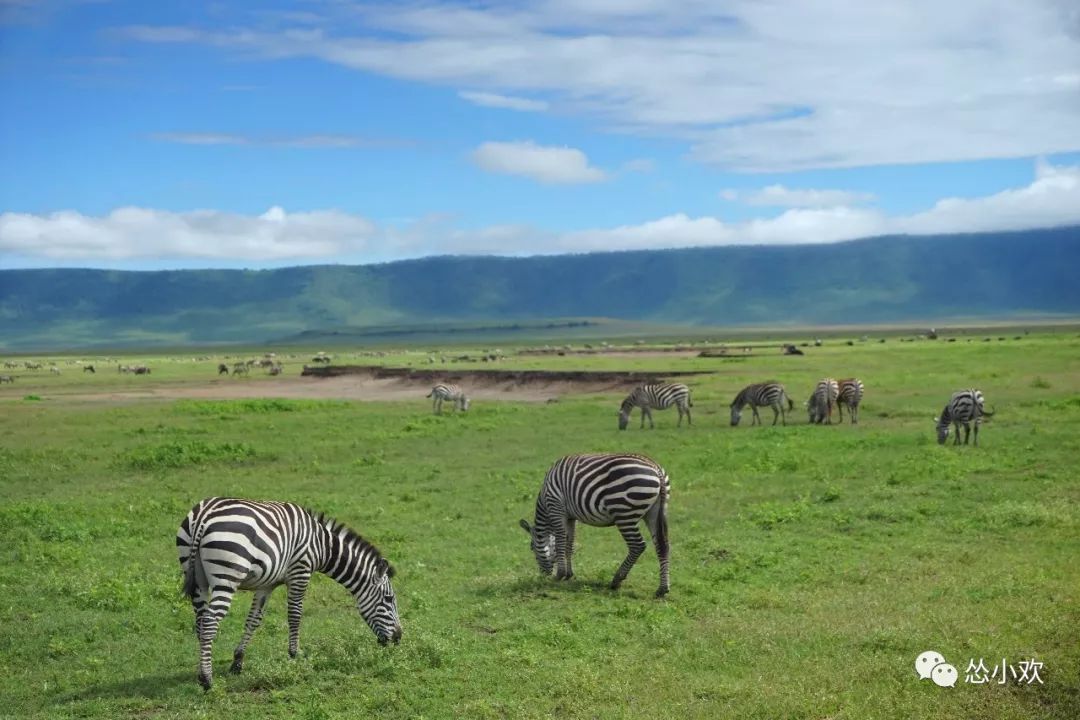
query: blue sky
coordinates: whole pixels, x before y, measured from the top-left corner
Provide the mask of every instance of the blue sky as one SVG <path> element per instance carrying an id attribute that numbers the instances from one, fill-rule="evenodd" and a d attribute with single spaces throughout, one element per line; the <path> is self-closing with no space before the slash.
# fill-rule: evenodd
<path id="1" fill-rule="evenodd" d="M 342 0 L 225 3 L 86 0 L 0 0 L 0 267 L 266 267 L 315 262 L 371 262 L 445 253 L 525 254 L 701 245 L 830 242 L 877 234 L 1002 230 L 1080 223 L 1080 6 L 1068 0 L 871 3 L 850 1 L 554 0 L 531 3 L 346 2 Z"/>

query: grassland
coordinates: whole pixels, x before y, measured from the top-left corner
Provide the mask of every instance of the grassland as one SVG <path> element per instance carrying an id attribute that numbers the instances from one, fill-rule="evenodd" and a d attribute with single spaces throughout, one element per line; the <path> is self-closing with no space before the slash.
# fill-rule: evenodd
<path id="1" fill-rule="evenodd" d="M 84 374 L 60 358 L 61 375 L 24 373 L 0 394 L 0 714 L 14 717 L 147 718 L 525 717 L 956 718 L 1080 717 L 1080 509 L 1080 337 L 1049 333 L 1002 341 L 829 343 L 800 357 L 511 357 L 500 366 L 561 369 L 712 369 L 716 374 L 693 378 L 695 425 L 677 430 L 673 411 L 656 414 L 657 430 L 616 431 L 617 395 L 564 396 L 558 403 L 477 402 L 467 415 L 432 416 L 426 400 L 369 403 L 328 400 L 85 401 L 72 396 L 142 387 L 190 387 L 212 379 L 217 361 L 144 356 L 119 359 L 152 364 L 154 375 Z M 379 648 L 338 585 L 317 577 L 308 598 L 298 660 L 287 659 L 284 596 L 275 594 L 239 677 L 226 674 L 249 598 L 240 596 L 216 643 L 216 686 L 206 695 L 195 682 L 196 648 L 174 548 L 175 529 L 193 502 L 210 494 L 289 499 L 332 513 L 378 544 L 399 570 L 395 584 L 406 635 L 399 647 Z M 661 462 L 671 474 L 672 593 L 655 602 L 656 560 L 650 549 L 617 594 L 605 588 L 625 549 L 614 529 L 579 528 L 574 581 L 539 578 L 517 519 L 529 516 L 544 471 L 561 454 L 584 450 L 645 452 Z M 785 382 L 800 405 L 789 427 L 728 427 L 727 404 L 743 384 L 771 377 Z M 951 391 L 974 384 L 998 412 L 984 427 L 979 448 L 936 445 L 932 423 Z M 861 376 L 868 390 L 859 426 L 808 426 L 801 406 L 817 378 Z M 1043 662 L 1042 684 L 972 685 L 963 680 L 968 659 Z M 940 688 L 915 676 L 913 659 L 927 648 L 940 651 L 961 673 L 956 688 Z M 387 354 L 380 362 L 424 364 L 427 353 Z M 272 399 L 274 377 L 235 381 L 263 384 Z"/>

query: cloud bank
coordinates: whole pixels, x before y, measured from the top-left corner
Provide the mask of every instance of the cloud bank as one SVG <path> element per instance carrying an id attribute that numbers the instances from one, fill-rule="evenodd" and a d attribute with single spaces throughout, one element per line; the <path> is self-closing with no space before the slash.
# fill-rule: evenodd
<path id="1" fill-rule="evenodd" d="M 591 166 L 585 154 L 577 149 L 566 147 L 541 146 L 529 141 L 515 142 L 485 142 L 472 153 L 473 162 L 482 169 L 488 172 L 526 177 L 543 183 L 556 184 L 575 184 L 599 182 L 607 178 L 604 171 Z"/>
<path id="2" fill-rule="evenodd" d="M 979 198 L 945 198 L 921 213 L 891 217 L 876 209 L 851 205 L 823 207 L 789 207 L 775 217 L 728 223 L 714 216 L 690 217 L 681 212 L 637 225 L 559 232 L 523 225 L 500 225 L 474 230 L 456 229 L 448 218 L 430 217 L 401 226 L 381 226 L 361 216 L 334 210 L 292 213 L 277 206 L 258 216 L 203 210 L 183 213 L 140 208 L 120 208 L 100 218 L 69 211 L 45 215 L 0 213 L 0 255 L 18 257 L 24 267 L 34 263 L 106 265 L 138 260 L 215 261 L 256 265 L 295 261 L 371 262 L 436 254 L 492 254 L 513 255 L 695 246 L 826 243 L 884 234 L 922 234 L 1010 230 L 1080 224 L 1080 166 L 1055 166 L 1039 161 L 1031 184 Z"/>

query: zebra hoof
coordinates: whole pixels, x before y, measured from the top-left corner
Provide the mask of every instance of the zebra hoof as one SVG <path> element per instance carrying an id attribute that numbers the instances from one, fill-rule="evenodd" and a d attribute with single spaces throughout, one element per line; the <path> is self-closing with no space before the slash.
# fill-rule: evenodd
<path id="1" fill-rule="evenodd" d="M 655 599 L 660 599 L 666 596 L 669 592 L 669 588 L 661 587 L 656 591 L 655 595 Z"/>
<path id="2" fill-rule="evenodd" d="M 291 648 L 288 650 L 288 654 L 291 659 L 295 659 L 296 658 L 298 654 L 298 650 L 296 649 Z"/>
<path id="3" fill-rule="evenodd" d="M 609 586 L 609 589 L 613 591 L 618 590 L 621 584 L 621 581 L 612 581 Z"/>
<path id="4" fill-rule="evenodd" d="M 241 655 L 239 656 L 234 656 L 234 660 L 229 669 L 229 672 L 235 674 L 240 674 L 243 669 L 243 656 Z"/>
<path id="5" fill-rule="evenodd" d="M 198 680 L 199 684 L 203 687 L 204 691 L 210 691 L 212 684 L 212 679 L 210 676 L 200 673 L 198 676 Z"/>

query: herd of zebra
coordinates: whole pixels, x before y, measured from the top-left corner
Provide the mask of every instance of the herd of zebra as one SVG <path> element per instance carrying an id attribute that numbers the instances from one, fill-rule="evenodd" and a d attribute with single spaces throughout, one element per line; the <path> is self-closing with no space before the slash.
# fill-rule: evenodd
<path id="1" fill-rule="evenodd" d="M 210 497 L 196 504 L 182 521 L 175 539 L 186 593 L 195 613 L 194 629 L 199 643 L 198 681 L 208 691 L 213 681 L 212 648 L 218 629 L 239 589 L 255 592 L 240 642 L 234 650 L 230 672 L 242 672 L 247 645 L 261 623 L 268 598 L 279 585 L 287 587 L 288 655 L 296 657 L 304 598 L 313 573 L 324 573 L 345 587 L 353 595 L 358 611 L 381 645 L 400 642 L 403 632 L 392 582 L 396 570 L 374 545 L 339 521 L 293 503 Z M 654 596 L 661 598 L 670 590 L 668 512 L 671 480 L 663 467 L 649 457 L 634 453 L 564 455 L 547 471 L 537 496 L 532 523 L 521 519 L 540 573 L 562 581 L 573 577 L 572 562 L 577 522 L 600 527 L 616 527 L 626 544 L 628 551 L 609 584 L 617 590 L 647 547 L 638 525 L 643 520 L 652 538 L 659 562 L 659 585 Z M 675 407 L 690 426 L 692 403 L 687 385 L 664 383 L 638 386 L 626 397 L 619 409 L 619 429 L 626 429 L 631 411 L 637 406 L 653 427 L 651 410 Z M 865 386 L 859 379 L 825 379 L 818 383 L 806 404 L 811 423 L 831 423 L 832 409 L 847 406 L 854 425 Z M 775 420 L 786 424 L 786 412 L 795 408 L 782 383 L 766 382 L 744 387 L 731 404 L 731 425 L 738 425 L 743 408 L 751 406 L 754 424 L 761 424 L 758 407 L 772 407 Z M 981 418 L 994 414 L 985 410 L 982 392 L 972 389 L 954 393 L 937 422 L 938 442 L 945 443 L 950 425 L 965 429 L 965 445 L 973 422 L 976 446 Z M 441 384 L 432 387 L 433 411 L 439 413 L 445 400 L 464 412 L 470 401 L 461 386 Z"/>

